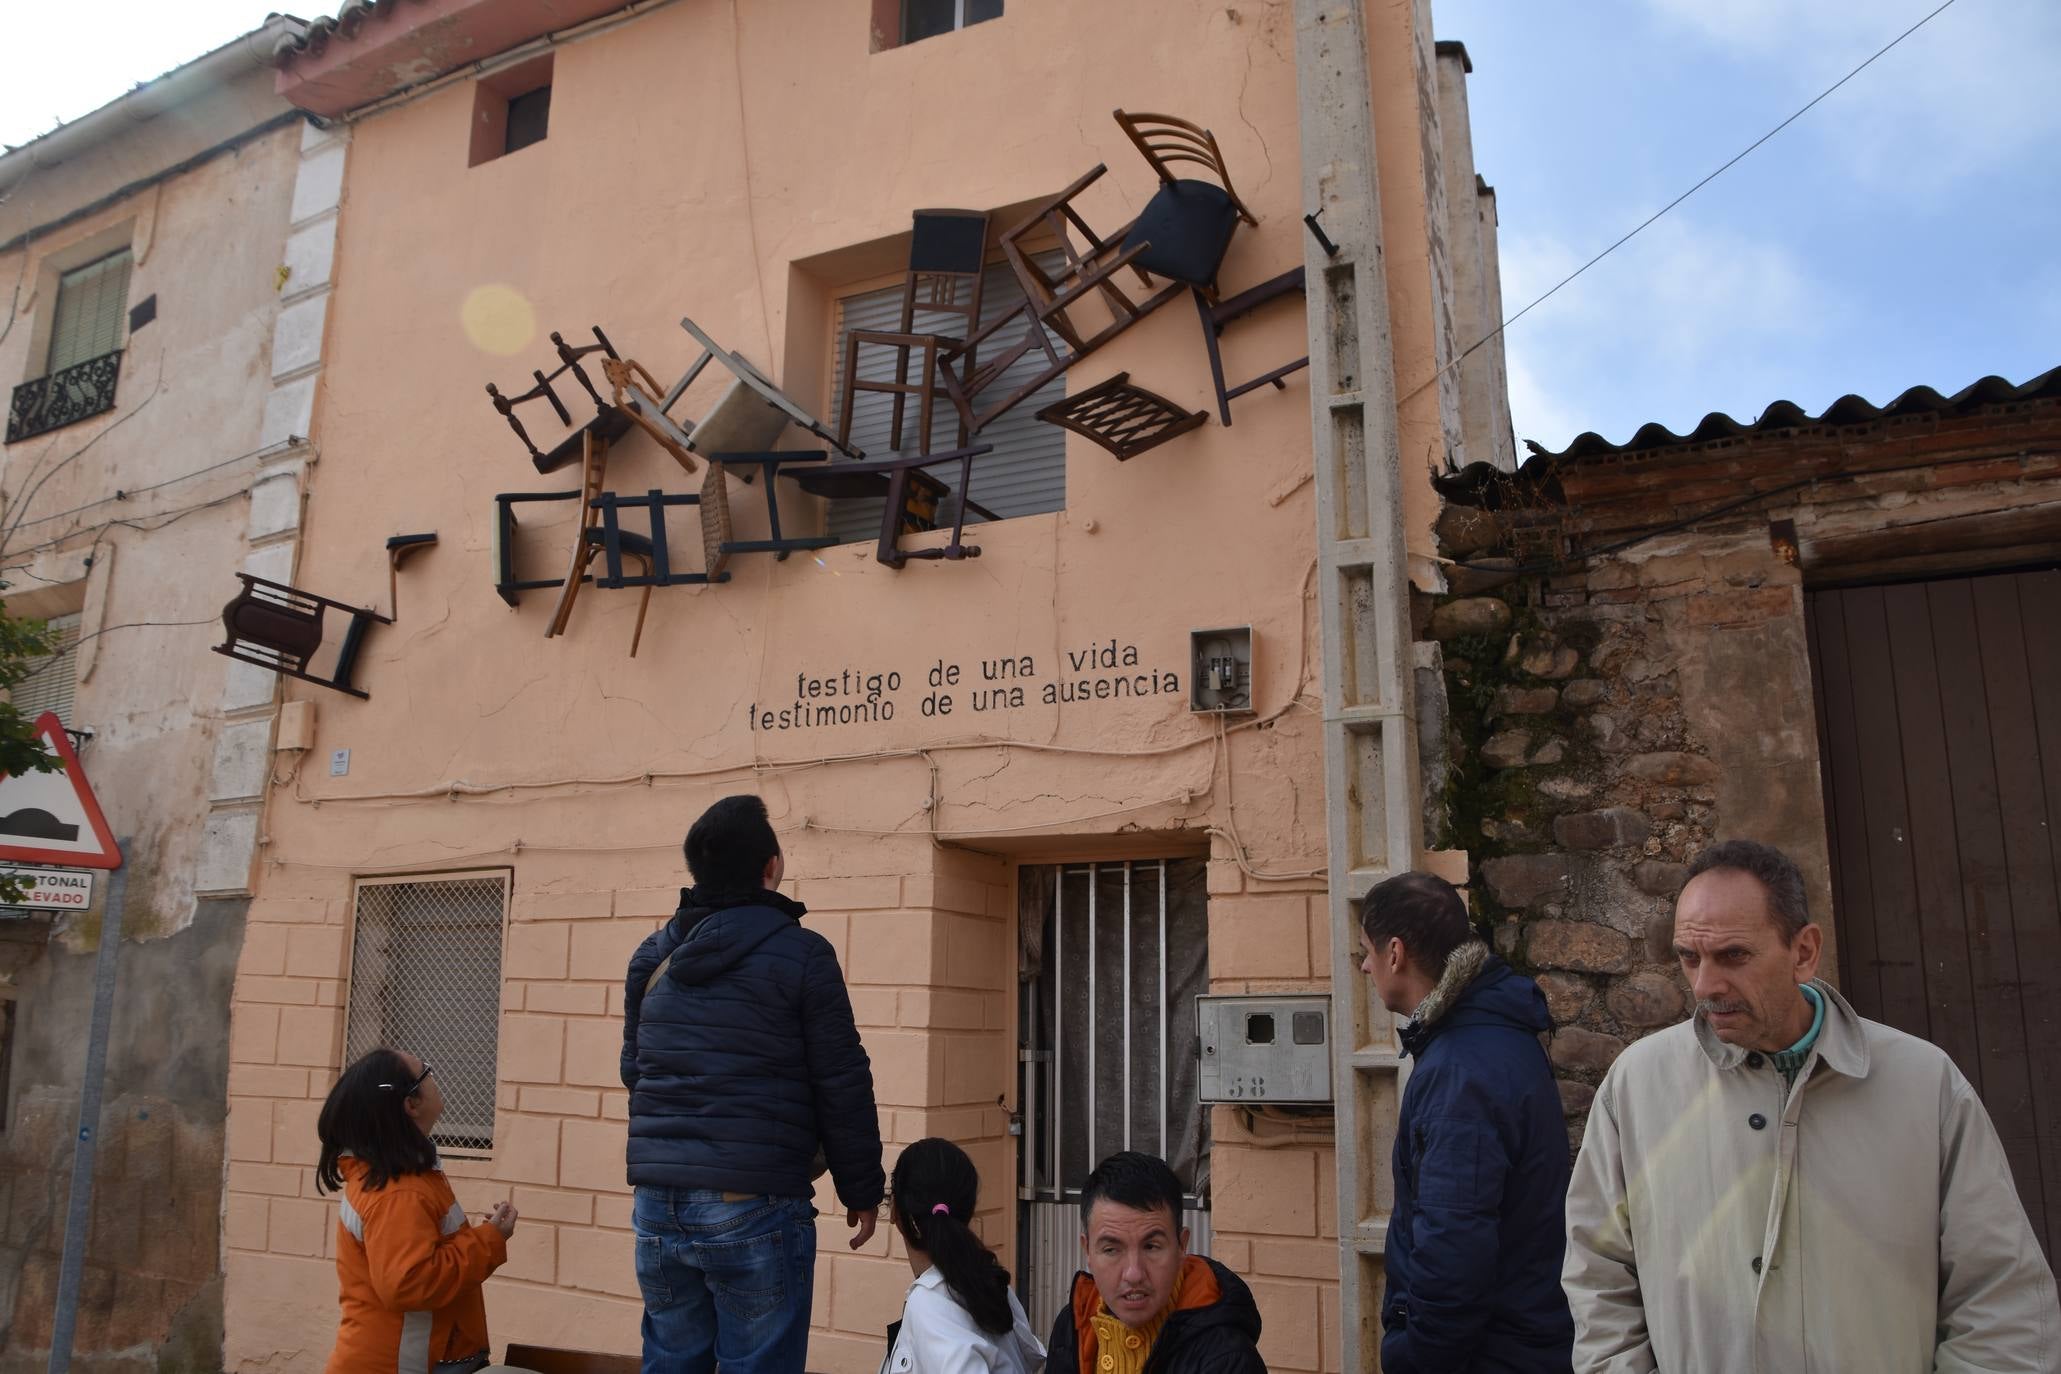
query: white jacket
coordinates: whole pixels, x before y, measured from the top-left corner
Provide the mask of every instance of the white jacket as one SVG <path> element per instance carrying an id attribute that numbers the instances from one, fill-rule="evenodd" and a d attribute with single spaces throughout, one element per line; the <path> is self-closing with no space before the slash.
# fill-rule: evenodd
<path id="1" fill-rule="evenodd" d="M 998 1337 L 980 1328 L 947 1286 L 939 1270 L 933 1265 L 913 1281 L 906 1296 L 904 1311 L 887 1358 L 882 1367 L 883 1374 L 1034 1374 L 1044 1366 L 1045 1352 L 1013 1290 L 1008 1297 L 1015 1326 L 1009 1334 Z"/>
<path id="2" fill-rule="evenodd" d="M 1970 1085 L 1939 1048 L 1859 1016 L 1822 981 L 1826 1021 L 1792 1092 L 1766 1057 L 1720 1041 L 1699 1018 L 1638 1041 L 1616 1061 L 1595 1099 L 1570 1187 L 1564 1283 L 1576 1322 L 1575 1369 L 1581 1374 L 2048 1374 L 2061 1370 L 2061 1319 L 2054 1279 L 2027 1220 L 1996 1131 Z"/>

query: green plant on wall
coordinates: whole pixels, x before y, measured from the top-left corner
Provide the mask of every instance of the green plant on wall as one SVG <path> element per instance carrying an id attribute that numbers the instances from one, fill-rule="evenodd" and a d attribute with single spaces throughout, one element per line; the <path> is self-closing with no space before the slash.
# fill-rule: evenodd
<path id="1" fill-rule="evenodd" d="M 0 703 L 0 774 L 12 776 L 27 772 L 50 772 L 60 765 L 56 755 L 45 747 L 35 732 L 34 721 L 24 716 L 12 699 L 12 690 L 39 668 L 58 647 L 43 620 L 19 619 L 7 613 L 4 601 L 0 601 L 0 689 L 8 694 Z M 25 887 L 19 879 L 0 875 L 0 905 L 15 903 L 24 895 Z"/>

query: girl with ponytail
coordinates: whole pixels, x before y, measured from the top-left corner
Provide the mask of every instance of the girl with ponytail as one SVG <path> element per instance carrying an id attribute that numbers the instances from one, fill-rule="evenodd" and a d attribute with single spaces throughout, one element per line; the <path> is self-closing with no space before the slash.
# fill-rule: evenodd
<path id="1" fill-rule="evenodd" d="M 948 1140 L 928 1137 L 903 1149 L 891 1176 L 891 1217 L 907 1248 L 915 1281 L 908 1291 L 902 1320 L 890 1329 L 890 1351 L 882 1374 L 1032 1374 L 1043 1366 L 1045 1352 L 1010 1286 L 1009 1276 L 971 1228 L 979 1186 L 977 1171 L 966 1153 Z"/>

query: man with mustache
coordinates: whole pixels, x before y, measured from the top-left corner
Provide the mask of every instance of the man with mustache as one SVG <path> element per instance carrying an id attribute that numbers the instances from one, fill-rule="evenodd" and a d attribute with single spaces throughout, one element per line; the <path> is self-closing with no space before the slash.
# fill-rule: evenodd
<path id="1" fill-rule="evenodd" d="M 1750 841 L 1727 841 L 1698 855 L 1676 905 L 1673 946 L 1698 1004 L 1691 1020 L 1633 1044 L 1613 1065 L 1596 1096 L 1567 1202 L 1568 1244 L 1563 1277 L 1576 1323 L 1575 1368 L 1585 1374 L 1858 1371 L 1881 1374 L 1958 1371 L 2061 1371 L 2061 1319 L 2053 1277 L 2030 1227 L 1997 1134 L 1971 1086 L 1939 1048 L 1859 1016 L 1817 973 L 1823 932 L 1809 920 L 1801 872 L 1780 850 Z"/>

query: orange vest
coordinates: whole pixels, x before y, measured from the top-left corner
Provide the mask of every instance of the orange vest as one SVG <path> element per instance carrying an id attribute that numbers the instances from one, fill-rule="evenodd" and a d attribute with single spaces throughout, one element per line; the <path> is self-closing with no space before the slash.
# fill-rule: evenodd
<path id="1" fill-rule="evenodd" d="M 507 1259 L 506 1239 L 487 1222 L 469 1226 L 442 1171 L 400 1176 L 376 1191 L 363 1187 L 367 1165 L 349 1156 L 340 1162 L 344 1177 L 337 1249 L 341 1322 L 326 1374 L 428 1374 L 438 1361 L 469 1358 L 488 1348 L 482 1285 Z"/>

